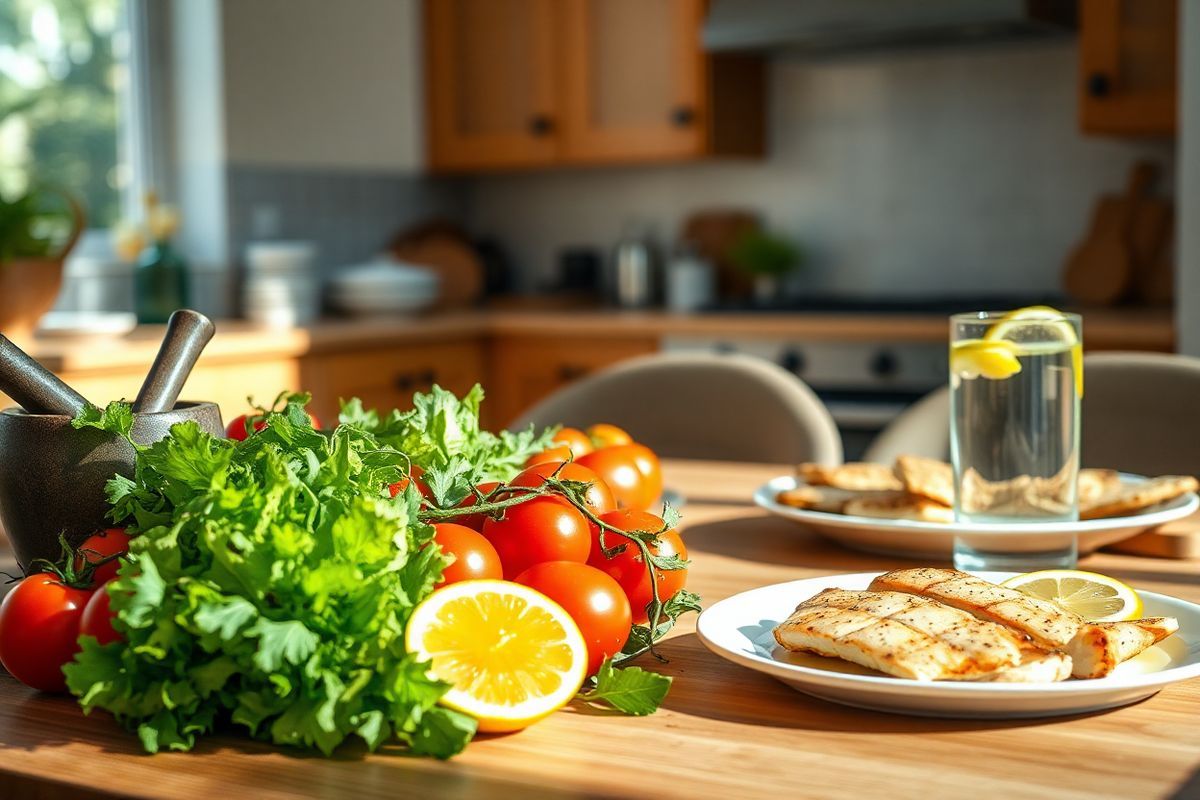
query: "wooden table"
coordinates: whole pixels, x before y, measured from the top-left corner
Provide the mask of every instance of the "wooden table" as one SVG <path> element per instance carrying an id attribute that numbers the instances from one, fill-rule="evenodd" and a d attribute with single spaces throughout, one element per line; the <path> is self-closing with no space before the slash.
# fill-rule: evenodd
<path id="1" fill-rule="evenodd" d="M 172 798 L 423 797 L 885 797 L 1155 798 L 1200 796 L 1200 681 L 1174 686 L 1139 704 L 1108 712 L 1045 720 L 987 721 L 926 719 L 850 709 L 806 697 L 769 678 L 716 658 L 698 641 L 690 618 L 661 649 L 672 661 L 660 669 L 676 678 L 663 709 L 649 718 L 628 718 L 572 707 L 521 733 L 480 737 L 449 763 L 408 757 L 398 750 L 368 755 L 349 747 L 332 759 L 271 747 L 232 733 L 203 740 L 192 754 L 141 755 L 136 740 L 101 715 L 85 719 L 70 698 L 42 696 L 0 676 L 0 797 L 168 797 Z M 693 563 L 688 582 L 708 603 L 762 584 L 833 573 L 898 567 L 910 562 L 860 555 L 820 540 L 794 524 L 763 515 L 748 501 L 753 488 L 782 470 L 778 467 L 676 461 L 667 465 L 667 483 L 687 495 L 684 533 Z M 1114 574 L 1143 587 L 1200 602 L 1200 568 L 1194 563 L 1103 554 L 1085 558 L 1084 567 Z"/>

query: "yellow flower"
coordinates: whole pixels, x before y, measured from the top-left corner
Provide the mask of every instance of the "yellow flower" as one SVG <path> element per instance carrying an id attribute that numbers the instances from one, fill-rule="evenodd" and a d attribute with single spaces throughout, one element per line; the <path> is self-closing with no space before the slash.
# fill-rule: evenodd
<path id="1" fill-rule="evenodd" d="M 163 241 L 172 238 L 179 228 L 180 222 L 180 215 L 173 205 L 161 204 L 150 209 L 147 216 L 147 226 L 149 234 L 154 241 Z"/>
<path id="2" fill-rule="evenodd" d="M 146 245 L 145 238 L 138 227 L 129 223 L 123 222 L 115 226 L 113 233 L 113 247 L 116 254 L 123 262 L 135 262 Z"/>

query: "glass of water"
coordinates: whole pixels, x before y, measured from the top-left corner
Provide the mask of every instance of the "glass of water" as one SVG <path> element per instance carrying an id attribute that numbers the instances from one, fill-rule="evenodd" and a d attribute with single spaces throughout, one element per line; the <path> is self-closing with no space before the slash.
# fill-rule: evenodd
<path id="1" fill-rule="evenodd" d="M 1083 387 L 1081 317 L 1042 306 L 1013 312 L 978 312 L 951 316 L 950 376 L 951 450 L 955 487 L 955 520 L 980 525 L 977 533 L 962 533 L 955 538 L 954 561 L 958 569 L 1026 571 L 1076 566 L 1077 557 L 1076 533 L 1058 530 L 1057 524 L 1078 520 L 1079 407 Z"/>

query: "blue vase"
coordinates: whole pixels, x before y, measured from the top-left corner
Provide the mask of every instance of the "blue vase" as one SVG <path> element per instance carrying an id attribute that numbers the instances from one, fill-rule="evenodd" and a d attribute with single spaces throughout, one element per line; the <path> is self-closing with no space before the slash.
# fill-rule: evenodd
<path id="1" fill-rule="evenodd" d="M 174 311 L 188 306 L 189 284 L 186 262 L 173 250 L 169 242 L 160 241 L 149 247 L 143 252 L 135 271 L 135 309 L 139 323 L 165 324 Z"/>

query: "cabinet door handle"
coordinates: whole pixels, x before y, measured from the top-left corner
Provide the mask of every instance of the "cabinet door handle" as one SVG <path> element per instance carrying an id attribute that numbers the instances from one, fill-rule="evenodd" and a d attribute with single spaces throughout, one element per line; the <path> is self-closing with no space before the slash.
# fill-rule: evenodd
<path id="1" fill-rule="evenodd" d="M 672 110 L 671 115 L 671 123 L 677 127 L 689 127 L 696 121 L 696 114 L 695 109 L 689 106 L 680 106 Z"/>
<path id="2" fill-rule="evenodd" d="M 552 118 L 544 114 L 537 114 L 530 118 L 529 127 L 530 133 L 536 137 L 543 137 L 553 133 L 554 125 Z"/>
<path id="3" fill-rule="evenodd" d="M 1110 93 L 1111 89 L 1111 81 L 1108 75 L 1104 73 L 1096 72 L 1088 76 L 1086 83 L 1086 89 L 1089 96 L 1097 98 L 1107 97 Z"/>
<path id="4" fill-rule="evenodd" d="M 432 387 L 436 381 L 436 372 L 432 369 L 427 369 L 420 374 L 419 379 L 421 385 L 425 387 Z"/>
<path id="5" fill-rule="evenodd" d="M 415 381 L 413 375 L 410 373 L 400 373 L 393 379 L 393 384 L 397 390 L 404 391 L 409 391 L 414 387 Z"/>
<path id="6" fill-rule="evenodd" d="M 588 371 L 586 367 L 576 365 L 564 364 L 559 366 L 559 378 L 563 381 L 574 381 L 586 375 Z"/>

